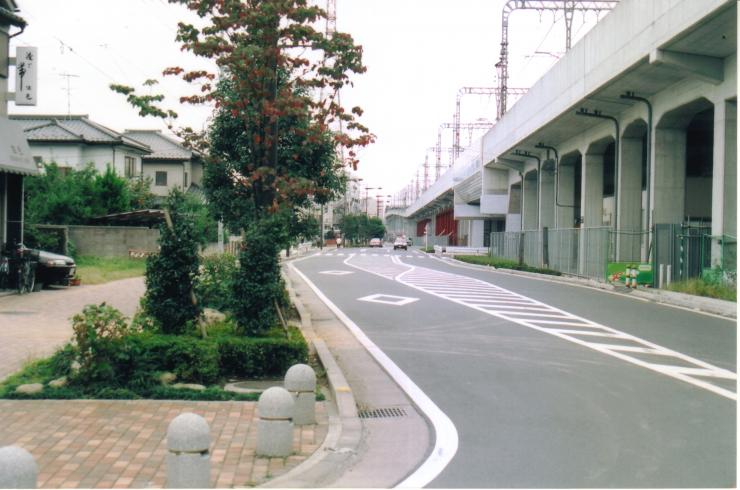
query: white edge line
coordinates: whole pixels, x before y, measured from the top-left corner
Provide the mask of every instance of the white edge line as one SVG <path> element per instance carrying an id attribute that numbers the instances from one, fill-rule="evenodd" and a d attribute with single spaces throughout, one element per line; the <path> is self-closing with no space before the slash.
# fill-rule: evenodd
<path id="1" fill-rule="evenodd" d="M 458 446 L 458 433 L 453 423 L 448 417 L 377 345 L 373 343 L 357 325 L 320 291 L 303 273 L 294 266 L 294 262 L 289 263 L 289 267 L 300 276 L 326 305 L 345 325 L 365 348 L 386 371 L 424 414 L 433 426 L 435 434 L 435 445 L 427 459 L 410 475 L 395 486 L 402 487 L 420 488 L 425 486 L 440 474 L 456 454 Z"/>

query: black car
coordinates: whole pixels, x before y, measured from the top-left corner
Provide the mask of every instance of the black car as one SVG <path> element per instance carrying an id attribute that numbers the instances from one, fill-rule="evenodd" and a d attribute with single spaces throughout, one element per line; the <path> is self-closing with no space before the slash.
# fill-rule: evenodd
<path id="1" fill-rule="evenodd" d="M 35 289 L 39 290 L 45 286 L 54 285 L 69 286 L 71 278 L 75 276 L 76 266 L 75 261 L 70 257 L 49 252 L 43 251 L 38 251 L 39 258 L 36 268 L 36 282 Z"/>

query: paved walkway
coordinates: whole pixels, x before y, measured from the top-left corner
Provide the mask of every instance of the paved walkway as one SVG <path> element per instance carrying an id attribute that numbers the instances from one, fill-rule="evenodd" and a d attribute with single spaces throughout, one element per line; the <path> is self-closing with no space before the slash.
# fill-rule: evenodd
<path id="1" fill-rule="evenodd" d="M 128 401 L 88 400 L 50 400 L 28 401 L 0 400 L 0 446 L 19 445 L 32 453 L 39 467 L 38 488 L 162 488 L 165 484 L 166 429 L 170 421 L 182 412 L 192 412 L 204 416 L 211 428 L 212 487 L 246 487 L 258 485 L 287 472 L 308 458 L 320 446 L 328 431 L 328 417 L 324 401 L 316 404 L 318 424 L 294 429 L 293 455 L 287 458 L 256 458 L 256 402 Z M 69 319 L 86 305 L 106 302 L 130 317 L 135 311 L 144 292 L 144 280 L 140 277 L 100 285 L 75 287 L 62 290 L 49 290 L 22 296 L 12 295 L 0 297 L 0 380 L 20 369 L 25 361 L 49 355 L 73 336 Z"/>
<path id="2" fill-rule="evenodd" d="M 305 460 L 319 447 L 328 430 L 328 419 L 324 401 L 316 404 L 318 424 L 294 428 L 293 455 L 286 458 L 256 458 L 256 402 L 126 401 L 45 400 L 41 401 L 0 400 L 0 411 L 3 415 L 0 427 L 0 446 L 16 444 L 31 452 L 39 467 L 38 488 L 163 488 L 166 480 L 166 432 L 169 422 L 182 412 L 193 412 L 204 417 L 211 427 L 211 487 L 254 487 L 285 473 Z"/>
<path id="3" fill-rule="evenodd" d="M 35 293 L 23 295 L 12 294 L 0 297 L 0 380 L 20 369 L 25 362 L 38 358 L 48 356 L 72 337 L 71 317 L 80 312 L 87 304 L 99 304 L 104 302 L 115 307 L 129 317 L 135 313 L 145 289 L 143 276 L 104 284 L 45 290 Z"/>

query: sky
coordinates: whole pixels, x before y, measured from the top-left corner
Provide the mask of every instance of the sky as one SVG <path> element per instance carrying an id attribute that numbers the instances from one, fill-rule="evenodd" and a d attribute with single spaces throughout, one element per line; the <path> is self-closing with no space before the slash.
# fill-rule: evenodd
<path id="1" fill-rule="evenodd" d="M 429 148 L 435 146 L 440 125 L 452 122 L 458 90 L 463 87 L 495 87 L 495 64 L 499 58 L 501 35 L 501 13 L 506 0 L 337 0 L 337 30 L 351 34 L 362 47 L 368 72 L 354 78 L 354 86 L 341 91 L 341 101 L 346 107 L 361 106 L 365 112 L 361 120 L 377 137 L 376 143 L 359 151 L 360 164 L 356 175 L 365 187 L 383 188 L 372 192 L 393 195 L 412 182 L 427 156 L 432 166 L 435 158 Z M 178 80 L 160 76 L 165 67 L 178 65 L 188 69 L 212 68 L 208 61 L 181 52 L 174 39 L 178 20 L 197 20 L 185 7 L 168 4 L 166 0 L 17 0 L 21 15 L 29 24 L 24 32 L 10 41 L 12 46 L 36 46 L 39 51 L 38 106 L 17 108 L 10 102 L 9 113 L 38 114 L 87 114 L 91 119 L 117 131 L 139 128 L 168 130 L 161 120 L 139 117 L 122 96 L 109 90 L 111 82 L 133 86 L 147 93 L 142 83 L 149 78 L 160 81 L 150 92 L 167 94 L 165 105 L 181 114 L 175 124 L 200 129 L 207 127 L 211 108 L 179 105 L 178 97 L 192 93 L 192 87 Z M 562 12 L 521 11 L 512 12 L 509 21 L 509 86 L 526 88 L 534 84 L 565 51 L 565 30 Z M 491 96 L 467 95 L 461 98 L 461 122 L 496 119 L 496 100 Z M 572 30 L 575 44 L 597 21 L 596 13 L 575 13 Z M 442 147 L 452 146 L 452 130 L 443 129 Z M 467 131 L 461 131 L 463 147 L 469 143 Z M 325 8 L 325 0 L 316 0 Z"/>

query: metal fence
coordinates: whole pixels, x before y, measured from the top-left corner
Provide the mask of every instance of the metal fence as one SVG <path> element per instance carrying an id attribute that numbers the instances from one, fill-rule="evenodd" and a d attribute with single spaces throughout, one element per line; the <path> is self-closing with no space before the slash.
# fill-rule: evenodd
<path id="1" fill-rule="evenodd" d="M 519 261 L 530 266 L 545 267 L 569 274 L 601 279 L 605 278 L 607 257 L 610 250 L 609 242 L 611 238 L 609 227 L 595 227 L 591 228 L 582 228 L 527 230 L 519 232 L 491 232 L 490 256 Z"/>
<path id="2" fill-rule="evenodd" d="M 529 230 L 513 232 L 494 232 L 490 234 L 491 245 L 489 251 L 490 256 L 516 261 L 533 267 L 545 267 L 568 274 L 605 280 L 608 262 L 652 263 L 655 280 L 654 286 L 658 286 L 658 270 L 670 271 L 671 281 L 683 280 L 701 276 L 708 268 L 720 269 L 724 276 L 734 282 L 736 275 L 737 245 L 736 237 L 727 235 L 711 236 L 711 227 L 707 226 L 672 224 L 656 224 L 651 234 L 645 231 L 614 230 L 609 227 L 601 227 Z"/>

